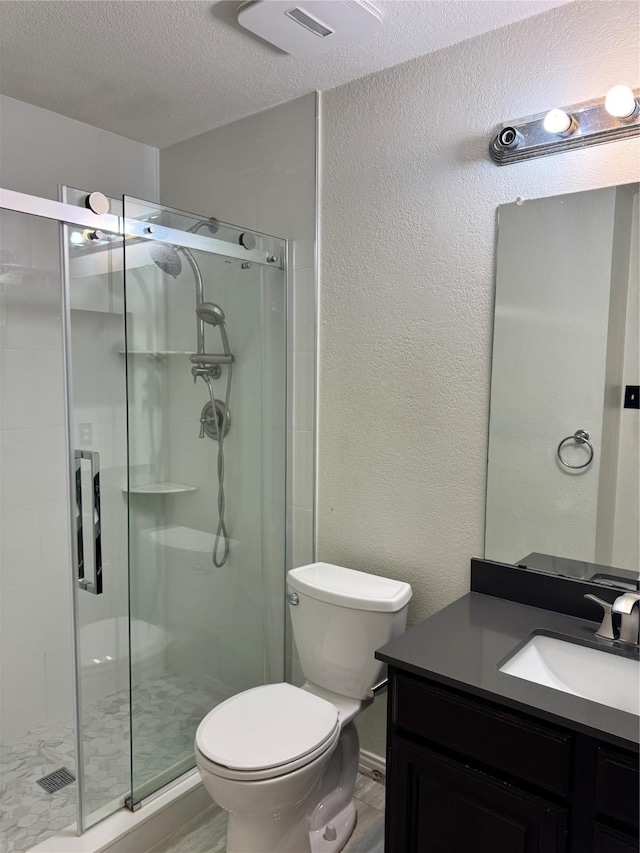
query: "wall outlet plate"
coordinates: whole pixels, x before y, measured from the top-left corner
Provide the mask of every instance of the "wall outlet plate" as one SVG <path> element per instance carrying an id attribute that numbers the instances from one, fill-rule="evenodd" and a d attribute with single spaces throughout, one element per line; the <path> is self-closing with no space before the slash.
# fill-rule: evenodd
<path id="1" fill-rule="evenodd" d="M 628 385 L 625 387 L 624 402 L 623 407 L 630 409 L 640 409 L 640 385 Z"/>

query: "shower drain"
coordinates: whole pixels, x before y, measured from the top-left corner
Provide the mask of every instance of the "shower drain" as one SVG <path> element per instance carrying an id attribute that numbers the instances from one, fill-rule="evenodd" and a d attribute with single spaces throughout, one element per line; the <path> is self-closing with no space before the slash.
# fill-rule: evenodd
<path id="1" fill-rule="evenodd" d="M 52 794 L 75 781 L 75 777 L 67 768 L 61 768 L 37 780 L 37 784 L 41 786 L 47 793 Z"/>

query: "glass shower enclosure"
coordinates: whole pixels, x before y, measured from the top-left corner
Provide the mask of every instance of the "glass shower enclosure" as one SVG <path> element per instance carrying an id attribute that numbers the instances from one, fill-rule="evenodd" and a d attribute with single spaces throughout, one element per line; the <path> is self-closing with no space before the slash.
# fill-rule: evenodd
<path id="1" fill-rule="evenodd" d="M 286 440 L 286 241 L 130 197 L 114 200 L 63 187 L 59 203 L 2 190 L 0 252 L 0 424 L 2 647 L 0 660 L 2 760 L 6 788 L 2 829 L 11 851 L 24 850 L 76 819 L 79 833 L 126 803 L 132 807 L 194 765 L 193 740 L 197 724 L 213 706 L 236 692 L 284 677 L 285 478 Z"/>

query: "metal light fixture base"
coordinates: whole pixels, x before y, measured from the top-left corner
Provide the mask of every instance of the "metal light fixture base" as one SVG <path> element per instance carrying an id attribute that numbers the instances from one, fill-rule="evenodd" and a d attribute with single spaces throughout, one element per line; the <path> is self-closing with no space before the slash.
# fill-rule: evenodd
<path id="1" fill-rule="evenodd" d="M 489 148 L 490 157 L 498 165 L 502 166 L 535 158 L 620 140 L 640 135 L 640 112 L 637 108 L 630 117 L 620 118 L 610 115 L 605 108 L 605 97 L 562 108 L 572 119 L 571 127 L 562 134 L 554 134 L 543 129 L 546 113 L 507 122 L 499 127 L 493 134 Z M 637 104 L 640 97 L 640 90 L 633 90 Z"/>

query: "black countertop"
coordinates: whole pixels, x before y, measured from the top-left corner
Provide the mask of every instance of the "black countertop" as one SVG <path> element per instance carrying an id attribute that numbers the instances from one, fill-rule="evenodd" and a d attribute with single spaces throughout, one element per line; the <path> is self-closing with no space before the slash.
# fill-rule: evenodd
<path id="1" fill-rule="evenodd" d="M 466 595 L 390 642 L 376 652 L 376 657 L 394 667 L 502 704 L 629 749 L 637 748 L 640 741 L 639 718 L 635 715 L 500 672 L 498 667 L 510 653 L 534 632 L 558 634 L 584 644 L 602 648 L 602 644 L 593 637 L 599 624 L 570 616 L 473 592 Z M 637 657 L 637 650 L 623 651 L 624 656 Z"/>

